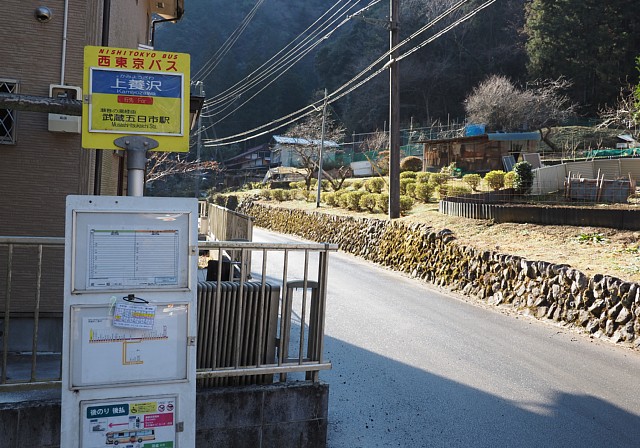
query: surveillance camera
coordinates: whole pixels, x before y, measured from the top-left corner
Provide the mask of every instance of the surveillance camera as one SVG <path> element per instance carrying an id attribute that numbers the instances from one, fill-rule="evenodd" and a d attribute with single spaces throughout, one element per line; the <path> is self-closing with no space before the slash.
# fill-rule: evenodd
<path id="1" fill-rule="evenodd" d="M 34 14 L 36 19 L 40 22 L 44 23 L 50 21 L 52 17 L 52 12 L 49 7 L 42 6 L 37 8 L 36 9 Z"/>

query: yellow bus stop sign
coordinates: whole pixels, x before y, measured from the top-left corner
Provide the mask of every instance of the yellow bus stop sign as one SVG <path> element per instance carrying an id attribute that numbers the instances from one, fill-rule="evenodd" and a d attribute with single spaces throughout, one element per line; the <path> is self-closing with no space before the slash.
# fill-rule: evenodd
<path id="1" fill-rule="evenodd" d="M 157 151 L 187 152 L 189 148 L 189 139 L 190 55 L 152 50 L 141 50 L 106 47 L 86 46 L 84 50 L 83 103 L 82 126 L 82 144 L 83 148 L 119 150 L 113 141 L 120 137 L 139 135 L 158 141 Z"/>

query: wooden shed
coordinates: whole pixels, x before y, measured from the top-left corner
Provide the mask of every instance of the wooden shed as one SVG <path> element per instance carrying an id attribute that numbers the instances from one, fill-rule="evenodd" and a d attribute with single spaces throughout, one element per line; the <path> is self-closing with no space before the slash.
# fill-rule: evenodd
<path id="1" fill-rule="evenodd" d="M 484 172 L 503 169 L 503 157 L 513 155 L 517 162 L 521 153 L 535 152 L 541 136 L 536 132 L 527 132 L 525 133 L 496 133 L 436 140 L 429 140 L 417 142 L 423 144 L 423 171 L 437 171 L 453 163 L 464 172 Z"/>

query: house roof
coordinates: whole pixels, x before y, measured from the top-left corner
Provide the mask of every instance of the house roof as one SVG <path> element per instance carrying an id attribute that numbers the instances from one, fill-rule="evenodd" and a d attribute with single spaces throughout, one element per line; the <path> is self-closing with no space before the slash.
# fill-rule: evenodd
<path id="1" fill-rule="evenodd" d="M 315 146 L 320 145 L 321 140 L 317 139 L 307 139 L 303 138 L 274 135 L 272 138 L 278 144 L 290 145 L 294 145 Z M 324 140 L 324 147 L 332 147 L 339 148 L 340 146 L 337 142 L 330 140 Z"/>
<path id="2" fill-rule="evenodd" d="M 617 138 L 618 138 L 629 143 L 637 143 L 636 141 L 631 135 L 627 134 L 622 134 L 617 136 Z"/>
<path id="3" fill-rule="evenodd" d="M 268 149 L 268 144 L 264 144 L 257 146 L 250 149 L 242 153 L 232 157 L 226 160 L 225 163 L 233 162 L 239 160 L 237 159 L 242 159 L 248 155 L 252 154 L 259 151 Z"/>

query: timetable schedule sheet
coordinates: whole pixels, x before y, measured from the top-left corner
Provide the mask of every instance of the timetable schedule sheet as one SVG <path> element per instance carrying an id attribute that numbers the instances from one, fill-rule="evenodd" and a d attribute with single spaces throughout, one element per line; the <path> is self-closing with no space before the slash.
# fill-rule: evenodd
<path id="1" fill-rule="evenodd" d="M 126 286 L 135 287 L 173 286 L 178 285 L 179 269 L 179 245 L 180 239 L 179 230 L 175 229 L 150 230 L 146 229 L 121 229 L 93 228 L 89 230 L 87 282 L 88 289 L 97 288 Z"/>

